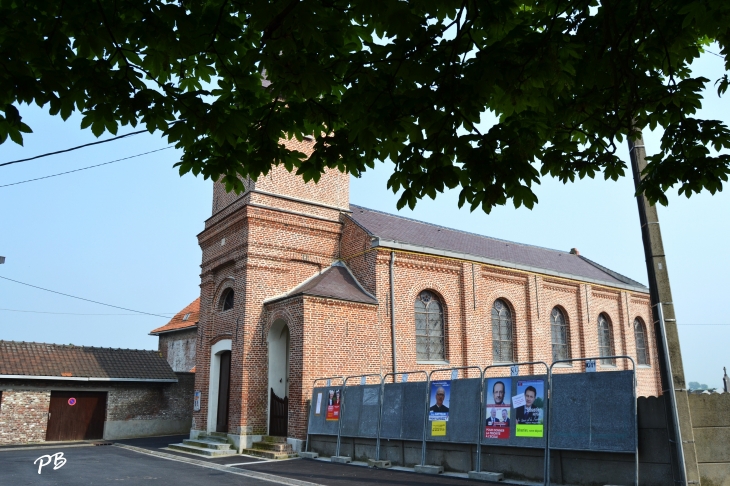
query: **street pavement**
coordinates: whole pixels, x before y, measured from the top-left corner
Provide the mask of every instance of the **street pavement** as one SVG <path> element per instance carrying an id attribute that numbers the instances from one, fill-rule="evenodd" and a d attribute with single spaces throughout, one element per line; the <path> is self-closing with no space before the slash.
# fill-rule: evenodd
<path id="1" fill-rule="evenodd" d="M 235 485 L 272 486 L 270 482 L 176 461 L 167 460 L 114 446 L 71 447 L 54 447 L 53 449 L 0 451 L 0 486 L 39 485 L 68 486 L 95 485 L 137 485 L 154 484 L 158 485 L 195 486 L 206 484 L 221 486 Z M 55 471 L 53 462 L 42 468 L 39 475 L 37 459 L 44 455 L 51 455 L 62 451 L 66 463 Z"/>
<path id="2" fill-rule="evenodd" d="M 208 459 L 163 449 L 169 444 L 179 440 L 175 437 L 114 441 L 116 445 L 77 447 L 53 446 L 49 448 L 18 450 L 0 450 L 0 485 L 42 485 L 65 486 L 94 485 L 167 485 L 182 486 L 208 484 L 217 486 L 238 485 L 251 486 L 281 484 L 292 486 L 311 486 L 315 484 L 328 486 L 389 485 L 415 486 L 419 485 L 464 486 L 487 484 L 451 476 L 430 476 L 390 469 L 382 470 L 353 465 L 332 464 L 324 461 L 301 459 L 270 461 L 239 455 L 213 459 Z M 38 474 L 38 467 L 40 462 L 48 462 Z M 54 458 L 58 466 L 65 458 L 65 463 L 54 470 Z M 63 452 L 63 457 L 52 455 Z"/>

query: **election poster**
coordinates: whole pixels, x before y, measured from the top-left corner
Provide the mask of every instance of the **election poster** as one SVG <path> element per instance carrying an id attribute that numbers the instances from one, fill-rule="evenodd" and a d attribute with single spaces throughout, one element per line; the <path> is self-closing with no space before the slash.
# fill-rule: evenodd
<path id="1" fill-rule="evenodd" d="M 495 378 L 487 380 L 487 398 L 486 411 L 485 438 L 492 439 L 509 439 L 510 435 L 510 407 L 512 384 L 510 378 Z"/>
<path id="2" fill-rule="evenodd" d="M 543 437 L 544 415 L 544 380 L 521 380 L 517 382 L 516 393 L 511 399 L 515 414 L 516 427 L 515 428 L 515 436 L 520 437 L 528 437 L 539 438 Z"/>
<path id="3" fill-rule="evenodd" d="M 331 389 L 328 391 L 327 408 L 325 420 L 330 421 L 335 421 L 339 420 L 340 416 L 341 398 L 341 389 Z"/>
<path id="4" fill-rule="evenodd" d="M 442 421 L 447 422 L 449 419 L 449 404 L 451 380 L 444 380 L 442 381 L 431 381 L 430 386 L 429 421 Z"/>

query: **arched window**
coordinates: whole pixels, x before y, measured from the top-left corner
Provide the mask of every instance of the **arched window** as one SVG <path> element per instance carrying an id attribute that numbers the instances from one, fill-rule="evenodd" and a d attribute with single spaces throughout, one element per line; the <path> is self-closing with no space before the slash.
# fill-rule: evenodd
<path id="1" fill-rule="evenodd" d="M 615 355 L 614 351 L 612 331 L 610 321 L 607 315 L 603 313 L 601 313 L 598 318 L 598 333 L 599 355 L 602 357 Z M 615 364 L 615 360 L 611 358 L 606 359 L 602 359 L 600 363 L 612 365 Z"/>
<path id="2" fill-rule="evenodd" d="M 442 305 L 431 291 L 422 291 L 417 298 L 415 302 L 416 342 L 416 358 L 420 361 L 443 361 L 445 358 L 444 347 L 444 325 Z"/>
<path id="3" fill-rule="evenodd" d="M 569 336 L 567 323 L 564 314 L 559 308 L 555 307 L 552 311 L 550 315 L 552 343 L 552 353 L 553 361 L 561 360 L 570 358 Z"/>
<path id="4" fill-rule="evenodd" d="M 221 298 L 221 310 L 224 311 L 231 309 L 233 309 L 234 305 L 234 289 L 227 289 L 224 293 Z"/>
<path id="5" fill-rule="evenodd" d="M 637 317 L 634 322 L 634 331 L 636 344 L 637 362 L 640 365 L 649 365 L 649 356 L 646 343 L 647 342 L 646 335 L 646 330 L 642 321 Z"/>
<path id="6" fill-rule="evenodd" d="M 513 362 L 513 328 L 511 312 L 504 300 L 498 299 L 493 303 L 492 314 L 493 352 L 493 360 L 496 362 Z"/>

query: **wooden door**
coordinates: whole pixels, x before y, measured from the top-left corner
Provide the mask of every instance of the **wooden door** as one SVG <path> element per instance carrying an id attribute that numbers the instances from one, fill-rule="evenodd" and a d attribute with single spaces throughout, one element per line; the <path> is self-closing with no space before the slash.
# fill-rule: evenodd
<path id="1" fill-rule="evenodd" d="M 217 417 L 216 432 L 228 432 L 229 391 L 230 385 L 230 375 L 231 353 L 230 351 L 226 351 L 220 354 L 220 370 Z"/>
<path id="2" fill-rule="evenodd" d="M 107 392 L 69 391 L 52 391 L 51 396 L 46 441 L 87 440 L 102 439 L 103 435 L 106 409 Z"/>
<path id="3" fill-rule="evenodd" d="M 274 436 L 287 437 L 288 428 L 288 397 L 281 398 L 277 396 L 271 388 L 270 413 L 270 420 L 269 435 Z"/>

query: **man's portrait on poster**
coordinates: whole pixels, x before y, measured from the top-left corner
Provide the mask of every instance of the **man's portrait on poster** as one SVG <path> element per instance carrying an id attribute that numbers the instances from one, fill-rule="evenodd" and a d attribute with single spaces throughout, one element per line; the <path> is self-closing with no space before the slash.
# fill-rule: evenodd
<path id="1" fill-rule="evenodd" d="M 486 388 L 487 394 L 486 412 L 487 418 L 485 422 L 485 438 L 494 439 L 508 439 L 510 436 L 510 405 L 512 396 L 512 382 L 511 378 L 491 378 L 487 380 Z"/>
<path id="2" fill-rule="evenodd" d="M 446 380 L 442 381 L 435 381 L 431 382 L 429 416 L 429 421 L 448 421 L 449 418 L 450 380 Z"/>
<path id="3" fill-rule="evenodd" d="M 518 424 L 537 424 L 541 423 L 541 410 L 534 405 L 537 397 L 537 389 L 533 386 L 527 386 L 524 391 L 525 405 L 521 406 L 516 409 L 516 420 Z"/>

